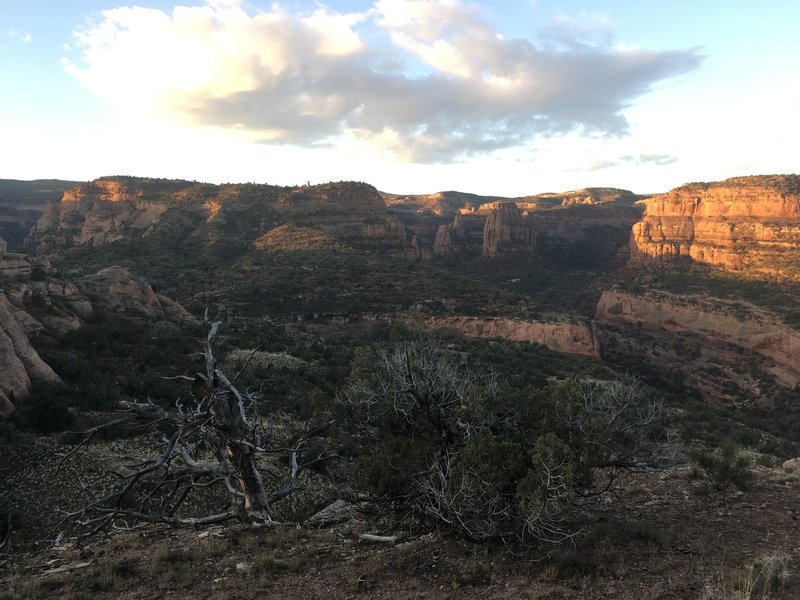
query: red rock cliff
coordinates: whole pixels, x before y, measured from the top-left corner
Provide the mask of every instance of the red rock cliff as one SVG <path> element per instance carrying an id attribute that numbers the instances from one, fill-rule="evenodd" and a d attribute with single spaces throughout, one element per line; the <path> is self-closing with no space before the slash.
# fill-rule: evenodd
<path id="1" fill-rule="evenodd" d="M 631 240 L 631 262 L 636 265 L 669 262 L 681 259 L 694 261 L 729 270 L 747 270 L 752 273 L 780 276 L 795 280 L 800 279 L 800 175 L 733 178 L 723 182 L 707 184 L 690 184 L 647 200 L 644 218 L 633 226 Z"/>

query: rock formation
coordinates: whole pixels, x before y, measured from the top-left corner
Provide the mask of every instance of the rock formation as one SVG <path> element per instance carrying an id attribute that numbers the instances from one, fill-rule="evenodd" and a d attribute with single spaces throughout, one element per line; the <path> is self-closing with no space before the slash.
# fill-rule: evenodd
<path id="1" fill-rule="evenodd" d="M 757 353 L 770 362 L 768 369 L 781 385 L 792 387 L 800 382 L 800 333 L 780 320 L 776 315 L 747 303 L 722 300 L 705 296 L 677 296 L 663 292 L 650 292 L 640 295 L 616 291 L 607 291 L 602 294 L 597 307 L 596 320 L 601 323 L 634 324 L 647 331 L 675 334 L 691 334 L 703 340 L 704 345 L 731 345 Z"/>
<path id="2" fill-rule="evenodd" d="M 4 240 L 0 239 L 0 280 L 29 276 L 32 270 L 32 264 L 28 259 L 27 255 L 16 253 L 11 253 L 7 252 L 8 245 Z"/>
<path id="3" fill-rule="evenodd" d="M 99 246 L 131 236 L 140 237 L 147 234 L 156 225 L 167 208 L 167 204 L 145 185 L 143 190 L 112 179 L 101 179 L 66 190 L 60 201 L 48 205 L 32 230 L 25 244 L 36 247 L 39 252 L 48 253 L 75 245 Z"/>
<path id="4" fill-rule="evenodd" d="M 41 358 L 31 345 L 25 333 L 25 327 L 20 324 L 20 311 L 10 304 L 5 294 L 0 290 L 0 416 L 6 416 L 14 410 L 14 403 L 24 398 L 30 391 L 32 382 L 59 382 L 59 378 Z"/>
<path id="5" fill-rule="evenodd" d="M 36 314 L 36 325 L 26 333 L 31 333 L 36 329 L 43 329 L 51 333 L 60 335 L 79 328 L 85 320 L 90 318 L 94 313 L 94 309 L 89 299 L 72 283 L 48 278 L 43 281 L 26 280 L 9 283 L 6 289 L 7 296 L 14 306 L 24 308 Z"/>
<path id="6" fill-rule="evenodd" d="M 95 308 L 122 317 L 166 320 L 188 324 L 197 324 L 196 319 L 176 302 L 162 295 L 156 294 L 148 282 L 141 278 L 133 275 L 125 267 L 113 266 L 101 270 L 96 274 L 83 277 L 75 281 L 79 290 L 88 296 Z"/>
<path id="7" fill-rule="evenodd" d="M 635 265 L 673 262 L 677 260 L 694 261 L 725 269 L 800 280 L 800 175 L 782 176 L 740 177 L 717 183 L 701 183 L 689 184 L 647 200 L 644 218 L 633 226 L 631 241 L 631 262 Z"/>
<path id="8" fill-rule="evenodd" d="M 498 317 L 447 316 L 430 318 L 427 324 L 434 329 L 453 329 L 469 337 L 496 338 L 540 344 L 554 351 L 596 357 L 600 356 L 595 336 L 590 325 L 584 322 L 557 321 L 551 322 L 525 321 Z"/>
<path id="9" fill-rule="evenodd" d="M 482 254 L 486 257 L 493 258 L 501 255 L 518 254 L 531 254 L 534 250 L 534 235 L 527 220 L 522 214 L 515 203 L 502 203 L 491 210 L 484 227 Z"/>

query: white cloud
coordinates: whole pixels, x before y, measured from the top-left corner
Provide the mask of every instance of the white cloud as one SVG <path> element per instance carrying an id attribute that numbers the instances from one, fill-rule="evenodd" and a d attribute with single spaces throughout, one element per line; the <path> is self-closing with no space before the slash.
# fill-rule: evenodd
<path id="1" fill-rule="evenodd" d="M 13 28 L 9 28 L 6 32 L 7 37 L 12 40 L 27 43 L 32 42 L 33 38 L 32 34 L 27 32 L 21 32 Z"/>
<path id="2" fill-rule="evenodd" d="M 563 19 L 546 33 L 541 48 L 529 40 L 508 39 L 483 20 L 477 9 L 458 0 L 378 0 L 367 13 L 341 14 L 325 7 L 308 14 L 291 13 L 276 5 L 268 10 L 248 12 L 238 0 L 217 0 L 195 7 L 176 6 L 171 12 L 127 6 L 102 12 L 102 18 L 76 34 L 81 59 L 64 61 L 65 69 L 89 89 L 128 109 L 147 109 L 196 125 L 234 128 L 264 142 L 317 146 L 336 142 L 345 137 L 407 161 L 445 162 L 524 144 L 537 137 L 576 132 L 589 136 L 620 136 L 628 132 L 625 109 L 660 80 L 695 69 L 702 60 L 694 50 L 654 51 L 616 45 L 600 15 L 578 23 Z"/>

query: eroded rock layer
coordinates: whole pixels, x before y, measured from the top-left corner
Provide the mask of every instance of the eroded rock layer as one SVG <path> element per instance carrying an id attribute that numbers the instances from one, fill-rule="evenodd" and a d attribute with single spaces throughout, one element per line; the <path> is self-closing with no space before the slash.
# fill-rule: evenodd
<path id="1" fill-rule="evenodd" d="M 751 273 L 776 276 L 796 280 L 800 279 L 800 175 L 735 178 L 716 183 L 693 183 L 647 199 L 644 218 L 633 226 L 631 241 L 631 262 L 636 265 L 673 262 L 677 260 L 694 261 L 729 270 L 746 270 Z"/>
<path id="2" fill-rule="evenodd" d="M 689 334 L 699 337 L 705 345 L 733 346 L 755 352 L 769 361 L 768 369 L 780 384 L 790 387 L 800 384 L 800 332 L 787 325 L 775 315 L 750 304 L 703 296 L 677 296 L 663 292 L 650 291 L 644 294 L 634 294 L 616 291 L 607 291 L 602 294 L 597 307 L 596 320 L 601 323 L 632 324 L 651 332 L 666 332 L 670 334 Z"/>
<path id="3" fill-rule="evenodd" d="M 494 317 L 447 316 L 428 319 L 428 325 L 434 329 L 453 329 L 469 337 L 496 338 L 540 344 L 554 351 L 595 357 L 599 356 L 598 346 L 592 328 L 588 323 L 564 321 L 546 322 L 517 320 L 508 318 Z"/>

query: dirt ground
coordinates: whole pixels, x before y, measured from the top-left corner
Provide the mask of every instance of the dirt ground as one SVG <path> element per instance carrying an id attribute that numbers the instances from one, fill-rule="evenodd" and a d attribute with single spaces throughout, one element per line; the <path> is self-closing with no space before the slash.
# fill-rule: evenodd
<path id="1" fill-rule="evenodd" d="M 633 474 L 624 479 L 624 489 L 589 515 L 584 533 L 573 544 L 565 543 L 545 556 L 540 550 L 514 548 L 498 544 L 475 544 L 436 533 L 402 537 L 395 543 L 371 543 L 358 539 L 358 532 L 371 531 L 368 524 L 357 520 L 318 530 L 295 527 L 220 527 L 201 531 L 169 530 L 149 525 L 93 543 L 82 551 L 70 546 L 8 560 L 0 569 L 0 598 L 89 598 L 127 600 L 151 598 L 314 599 L 378 598 L 539 599 L 653 599 L 800 598 L 800 476 L 763 468 L 758 471 L 756 484 L 749 491 L 715 491 L 701 481 L 689 478 L 686 469 Z M 758 578 L 760 566 L 778 566 L 773 576 Z M 764 580 L 769 580 L 770 592 L 746 591 Z"/>

